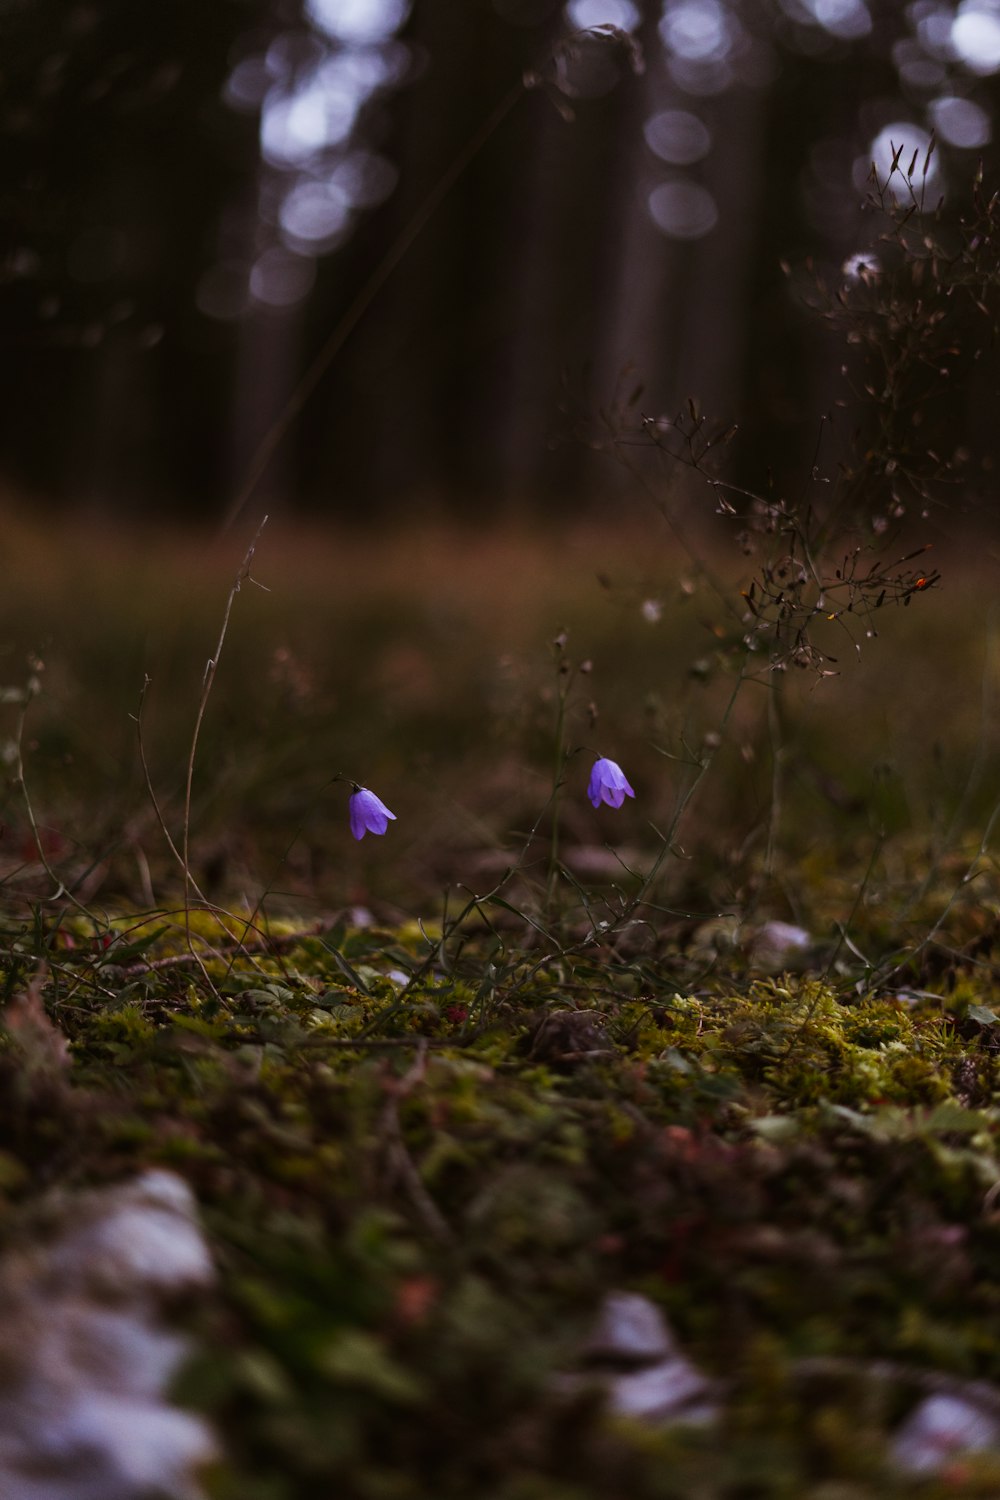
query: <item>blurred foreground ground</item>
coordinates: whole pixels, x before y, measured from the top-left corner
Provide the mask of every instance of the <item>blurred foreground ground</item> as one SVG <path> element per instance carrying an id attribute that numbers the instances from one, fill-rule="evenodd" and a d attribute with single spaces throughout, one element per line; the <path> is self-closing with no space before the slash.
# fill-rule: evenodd
<path id="1" fill-rule="evenodd" d="M 191 870 L 226 913 L 175 912 L 184 885 L 163 826 L 180 845 L 186 763 L 202 680 L 247 539 L 98 535 L 6 524 L 3 1001 L 0 1017 L 0 1288 L 11 1311 L 0 1352 L 0 1488 L 14 1500 L 128 1500 L 151 1489 L 179 1500 L 442 1500 L 693 1500 L 984 1500 L 1000 1492 L 1000 1109 L 998 882 L 988 834 L 997 785 L 994 585 L 987 551 L 938 559 L 943 585 L 859 628 L 860 657 L 840 630 L 839 676 L 748 680 L 726 717 L 741 659 L 743 561 L 716 544 L 695 564 L 648 529 L 443 531 L 426 525 L 379 535 L 266 531 L 235 606 L 199 748 L 191 822 Z M 552 641 L 565 630 L 574 677 L 562 813 L 565 911 L 545 910 L 545 821 L 514 876 L 459 927 L 437 922 L 446 888 L 487 889 L 515 859 L 551 791 L 557 685 Z M 701 762 L 714 754 L 638 922 L 596 923 L 653 857 Z M 340 772 L 370 784 L 399 816 L 384 838 L 352 841 Z M 584 798 L 591 753 L 619 758 L 638 795 L 618 813 Z M 144 739 L 152 796 L 138 762 L 135 717 L 145 676 Z M 158 1318 L 183 1284 L 181 1342 Z"/>
<path id="2" fill-rule="evenodd" d="M 665 894 L 711 906 L 762 899 L 770 915 L 798 920 L 805 897 L 798 879 L 783 878 L 805 858 L 830 875 L 839 859 L 915 862 L 983 830 L 1000 786 L 994 561 L 979 548 L 933 553 L 944 581 L 910 608 L 880 611 L 877 639 L 831 635 L 832 677 L 794 671 L 745 683 L 725 723 L 741 652 L 740 593 L 753 566 L 722 538 L 697 543 L 693 560 L 653 514 L 645 521 L 547 529 L 511 525 L 456 529 L 430 523 L 354 532 L 266 527 L 251 572 L 236 598 L 198 749 L 191 822 L 192 869 L 209 896 L 299 911 L 363 902 L 390 916 L 438 910 L 443 889 L 462 880 L 481 889 L 518 854 L 551 793 L 558 633 L 572 664 L 593 666 L 573 680 L 567 735 L 571 758 L 562 805 L 563 857 L 586 881 L 622 878 L 616 851 L 640 868 L 653 857 L 700 755 L 717 755 L 676 832 L 682 856 L 667 865 Z M 251 531 L 216 538 L 178 533 L 109 534 L 74 523 L 35 525 L 8 517 L 0 624 L 5 688 L 39 682 L 22 734 L 25 779 L 50 865 L 88 903 L 153 905 L 177 895 L 181 881 L 142 778 L 135 723 L 145 677 L 144 742 L 154 789 L 175 842 L 180 840 L 186 763 L 202 680 Z M 6 702 L 0 732 L 5 765 L 0 858 L 9 896 L 43 896 L 51 884 L 39 865 L 15 767 L 20 703 Z M 386 838 L 355 843 L 348 834 L 346 785 L 330 781 L 337 772 L 371 787 L 398 815 Z M 620 760 L 638 794 L 622 811 L 592 810 L 584 794 L 594 753 Z M 544 875 L 548 827 L 544 818 L 524 876 Z"/>

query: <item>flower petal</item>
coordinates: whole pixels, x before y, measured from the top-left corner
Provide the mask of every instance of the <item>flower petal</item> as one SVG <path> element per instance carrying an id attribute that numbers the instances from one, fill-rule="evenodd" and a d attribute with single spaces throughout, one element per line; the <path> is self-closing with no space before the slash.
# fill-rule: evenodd
<path id="1" fill-rule="evenodd" d="M 396 817 L 376 795 L 366 788 L 357 787 L 349 798 L 349 811 L 351 831 L 356 840 L 362 840 L 367 832 L 382 836 L 386 831 L 389 819 L 394 821 Z"/>
<path id="2" fill-rule="evenodd" d="M 626 796 L 634 797 L 635 793 L 617 763 L 605 757 L 601 757 L 593 764 L 588 789 L 588 797 L 596 809 L 602 801 L 616 809 L 621 807 Z"/>

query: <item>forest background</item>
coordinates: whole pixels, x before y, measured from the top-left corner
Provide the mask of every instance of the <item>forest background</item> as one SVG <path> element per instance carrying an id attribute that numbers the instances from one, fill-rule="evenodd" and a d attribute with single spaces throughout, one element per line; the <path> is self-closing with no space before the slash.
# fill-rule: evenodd
<path id="1" fill-rule="evenodd" d="M 798 483 L 813 461 L 821 416 L 843 397 L 843 350 L 806 308 L 815 270 L 835 282 L 852 256 L 869 254 L 880 227 L 859 211 L 873 161 L 884 178 L 897 146 L 910 158 L 936 141 L 925 196 L 954 219 L 968 202 L 977 162 L 995 175 L 1000 16 L 990 0 L 869 3 L 865 0 L 467 0 L 218 0 L 178 0 L 153 12 L 123 0 L 37 0 L 0 8 L 3 78 L 0 93 L 0 329 L 0 477 L 31 500 L 109 517 L 220 520 L 237 504 L 262 442 L 317 357 L 309 397 L 254 480 L 251 516 L 268 508 L 341 521 L 432 508 L 453 516 L 556 515 L 630 488 L 580 440 L 580 425 L 641 381 L 643 412 L 671 414 L 689 398 L 719 423 L 739 422 L 728 476 L 751 488 Z M 995 369 L 986 360 L 946 412 L 951 440 L 995 461 Z M 323 354 L 346 318 L 357 330 Z"/>

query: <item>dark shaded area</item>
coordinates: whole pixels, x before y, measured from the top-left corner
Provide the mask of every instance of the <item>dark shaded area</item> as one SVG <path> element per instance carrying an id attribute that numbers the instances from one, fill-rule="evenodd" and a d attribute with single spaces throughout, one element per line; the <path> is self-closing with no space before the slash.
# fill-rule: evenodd
<path id="1" fill-rule="evenodd" d="M 681 0 L 642 6 L 634 32 L 647 66 L 635 73 L 624 34 L 570 38 L 569 17 L 559 5 L 418 0 L 378 37 L 341 34 L 298 0 L 179 0 L 167 7 L 45 1 L 0 9 L 0 45 L 8 62 L 0 93 L 0 396 L 0 476 L 19 490 L 117 515 L 223 516 L 242 489 L 260 443 L 341 321 L 363 311 L 282 439 L 247 503 L 356 517 L 413 500 L 476 514 L 481 507 L 550 506 L 606 493 L 611 471 L 580 440 L 578 413 L 607 406 L 623 386 L 644 382 L 641 411 L 670 413 L 690 396 L 721 422 L 738 421 L 737 478 L 754 487 L 791 485 L 809 467 L 821 416 L 841 391 L 842 352 L 781 269 L 814 257 L 827 276 L 868 240 L 856 168 L 881 128 L 900 119 L 926 130 L 942 97 L 995 115 L 997 71 L 958 55 L 920 53 L 924 8 L 871 3 L 867 31 L 826 31 L 804 6 Z M 339 109 L 353 69 L 361 84 L 352 125 L 308 149 L 260 156 L 259 110 L 325 79 Z M 303 182 L 315 191 L 360 160 L 389 175 L 379 190 L 360 189 L 326 238 L 306 219 L 308 242 L 289 231 L 288 196 Z M 987 359 L 967 374 L 947 424 L 957 440 L 992 459 L 996 375 Z M 666 109 L 699 121 L 711 145 L 687 162 L 665 162 L 649 148 L 643 127 Z M 989 182 L 996 147 L 936 145 L 947 191 L 945 218 L 965 212 L 980 156 Z M 690 238 L 653 222 L 650 193 L 675 186 L 718 222 Z M 697 26 L 718 25 L 729 50 L 709 59 Z M 668 44 L 682 7 L 696 62 Z M 231 83 L 240 67 L 258 90 L 235 97 Z M 394 266 L 369 303 L 370 279 L 389 258 Z M 704 70 L 724 64 L 731 74 L 721 87 Z M 543 86 L 518 90 L 526 69 Z M 315 109 L 297 128 L 317 131 Z"/>
<path id="2" fill-rule="evenodd" d="M 0 20 L 0 41 L 7 66 L 0 102 L 0 171 L 3 359 L 0 363 L 3 469 L 9 480 L 36 493 L 95 498 L 125 508 L 193 508 L 227 483 L 225 390 L 234 380 L 237 354 L 229 330 L 198 315 L 192 294 L 220 208 L 238 188 L 256 151 L 255 130 L 225 107 L 220 96 L 235 35 L 266 8 L 235 0 L 205 6 L 193 0 L 152 8 L 105 0 L 100 6 L 47 0 L 30 6 L 6 6 Z"/>

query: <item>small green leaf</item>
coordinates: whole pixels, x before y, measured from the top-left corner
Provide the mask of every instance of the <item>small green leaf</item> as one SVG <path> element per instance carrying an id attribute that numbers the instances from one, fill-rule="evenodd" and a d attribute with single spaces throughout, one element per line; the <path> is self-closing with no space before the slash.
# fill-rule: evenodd
<path id="1" fill-rule="evenodd" d="M 801 1132 L 800 1121 L 789 1115 L 769 1114 L 752 1121 L 750 1127 L 755 1134 L 766 1142 L 777 1145 L 783 1144 L 796 1138 Z"/>
<path id="2" fill-rule="evenodd" d="M 317 1368 L 330 1379 L 366 1390 L 386 1400 L 408 1405 L 420 1402 L 425 1394 L 413 1375 L 390 1356 L 378 1339 L 363 1330 L 344 1330 L 331 1339 L 319 1353 L 316 1360 Z"/>
<path id="3" fill-rule="evenodd" d="M 335 965 L 353 987 L 363 994 L 370 995 L 371 991 L 370 985 L 355 969 L 341 953 L 334 949 L 328 947 L 328 951 Z"/>

